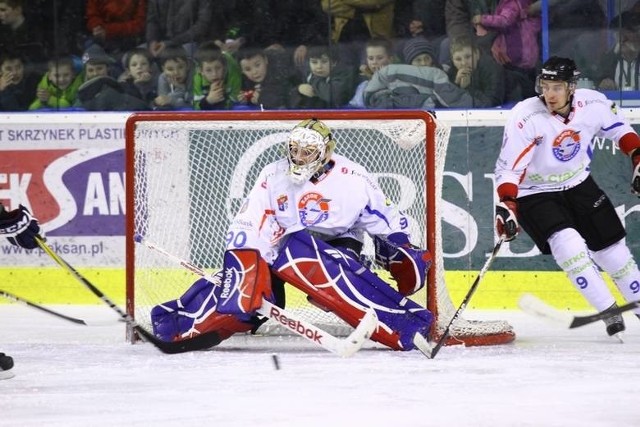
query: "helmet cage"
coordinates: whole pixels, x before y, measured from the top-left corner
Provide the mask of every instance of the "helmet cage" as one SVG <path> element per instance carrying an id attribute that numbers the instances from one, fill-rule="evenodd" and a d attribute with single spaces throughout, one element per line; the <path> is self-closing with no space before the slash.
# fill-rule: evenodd
<path id="1" fill-rule="evenodd" d="M 303 183 L 310 179 L 330 158 L 334 148 L 335 142 L 332 138 L 329 128 L 321 122 L 312 119 L 303 121 L 292 130 L 286 144 L 285 149 L 289 166 L 289 177 L 296 183 Z"/>

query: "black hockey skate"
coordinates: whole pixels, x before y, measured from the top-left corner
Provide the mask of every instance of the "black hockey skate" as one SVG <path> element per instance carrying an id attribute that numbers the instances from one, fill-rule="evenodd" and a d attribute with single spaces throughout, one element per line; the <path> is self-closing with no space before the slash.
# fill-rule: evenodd
<path id="1" fill-rule="evenodd" d="M 624 320 L 621 314 L 616 314 L 603 320 L 606 326 L 606 331 L 609 336 L 615 336 L 622 341 L 620 335 L 626 329 L 625 325 Z M 602 312 L 605 313 L 613 308 L 617 307 L 616 302 L 610 307 Z"/>
<path id="2" fill-rule="evenodd" d="M 6 379 L 10 378 L 14 376 L 12 372 L 9 372 L 14 366 L 13 358 L 4 354 L 5 353 L 0 353 L 0 379 Z"/>

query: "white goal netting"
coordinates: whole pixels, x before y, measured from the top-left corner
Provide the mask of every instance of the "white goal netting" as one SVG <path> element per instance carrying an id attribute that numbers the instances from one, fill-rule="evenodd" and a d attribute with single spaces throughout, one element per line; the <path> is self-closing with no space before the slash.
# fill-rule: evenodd
<path id="1" fill-rule="evenodd" d="M 136 114 L 127 123 L 128 215 L 128 310 L 142 326 L 150 327 L 150 310 L 156 304 L 179 297 L 198 277 L 163 256 L 144 247 L 130 244 L 136 234 L 203 269 L 212 272 L 221 267 L 227 227 L 265 164 L 283 157 L 283 146 L 289 132 L 302 118 L 293 113 L 228 114 L 170 115 Z M 414 243 L 430 249 L 435 256 L 427 287 L 411 298 L 431 309 L 437 317 L 436 335 L 444 329 L 455 312 L 445 282 L 440 221 L 444 165 L 450 129 L 423 112 L 405 113 L 401 117 L 381 118 L 380 113 L 354 112 L 348 116 L 326 112 L 318 117 L 329 125 L 337 142 L 336 152 L 360 163 L 373 175 L 387 196 L 412 219 L 412 234 Z M 451 329 L 452 340 L 472 344 L 494 344 L 513 340 L 513 329 L 505 321 L 474 322 L 459 318 Z M 334 334 L 346 334 L 352 329 L 335 316 L 308 304 L 304 295 L 291 286 L 287 286 L 287 309 L 294 310 L 308 320 Z M 260 330 L 266 333 L 281 333 L 278 326 L 267 323 Z M 363 251 L 373 260 L 373 244 L 368 240 Z M 387 272 L 377 271 L 383 278 Z"/>

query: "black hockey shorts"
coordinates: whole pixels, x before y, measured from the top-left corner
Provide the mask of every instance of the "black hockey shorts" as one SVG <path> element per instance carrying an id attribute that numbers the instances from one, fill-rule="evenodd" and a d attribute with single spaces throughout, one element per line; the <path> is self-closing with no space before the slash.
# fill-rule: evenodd
<path id="1" fill-rule="evenodd" d="M 521 227 L 530 236 L 542 253 L 550 254 L 550 248 L 547 241 L 554 233 L 566 228 L 575 228 L 585 240 L 589 249 L 593 251 L 601 250 L 624 238 L 626 234 L 623 226 L 610 200 L 598 186 L 590 175 L 586 180 L 575 187 L 563 191 L 539 193 L 518 198 L 518 220 Z"/>

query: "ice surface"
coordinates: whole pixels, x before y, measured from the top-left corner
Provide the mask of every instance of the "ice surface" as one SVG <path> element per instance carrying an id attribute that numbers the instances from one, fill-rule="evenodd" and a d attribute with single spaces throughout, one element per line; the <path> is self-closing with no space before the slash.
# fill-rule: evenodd
<path id="1" fill-rule="evenodd" d="M 376 426 L 581 426 L 640 426 L 638 399 L 640 388 L 640 324 L 634 315 L 626 314 L 627 328 L 624 345 L 607 336 L 602 322 L 569 331 L 516 311 L 465 313 L 467 318 L 500 318 L 512 322 L 519 337 L 514 344 L 492 347 L 444 347 L 433 361 L 416 352 L 395 352 L 370 345 L 349 359 L 342 359 L 298 338 L 243 336 L 226 341 L 214 350 L 176 355 L 164 355 L 148 344 L 130 345 L 124 341 L 124 329 L 107 307 L 56 306 L 52 308 L 89 321 L 103 322 L 115 319 L 109 326 L 78 326 L 20 305 L 0 305 L 0 350 L 15 358 L 15 378 L 0 381 L 0 426 L 178 426 Z M 271 354 L 279 355 L 281 370 L 274 370 Z"/>

